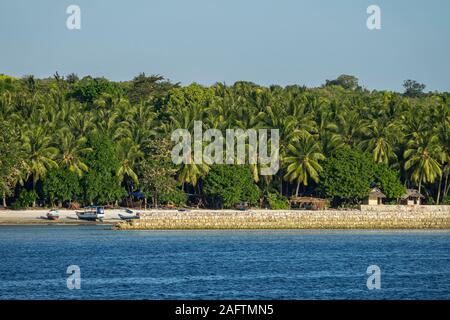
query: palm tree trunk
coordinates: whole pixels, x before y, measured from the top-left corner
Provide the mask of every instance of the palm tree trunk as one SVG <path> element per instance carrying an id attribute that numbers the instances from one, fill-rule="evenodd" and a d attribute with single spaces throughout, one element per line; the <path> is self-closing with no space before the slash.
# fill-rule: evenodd
<path id="1" fill-rule="evenodd" d="M 6 192 L 4 189 L 3 194 L 3 208 L 6 209 Z"/>
<path id="2" fill-rule="evenodd" d="M 438 191 L 437 195 L 436 204 L 439 205 L 440 197 L 441 190 L 442 184 L 442 175 L 441 173 L 439 180 Z"/>
<path id="3" fill-rule="evenodd" d="M 34 177 L 33 179 L 33 191 L 35 191 L 36 183 L 34 180 Z M 32 207 L 35 208 L 36 206 L 36 200 L 33 200 L 33 202 Z"/>
<path id="4" fill-rule="evenodd" d="M 421 184 L 422 180 L 421 177 L 419 181 L 418 189 L 419 195 L 421 192 Z"/>
<path id="5" fill-rule="evenodd" d="M 296 190 L 296 196 L 298 196 L 299 189 L 300 185 L 300 181 L 298 179 Z"/>
<path id="6" fill-rule="evenodd" d="M 449 174 L 447 172 L 445 181 L 444 186 L 444 191 L 443 198 L 445 198 L 447 196 L 449 188 L 448 182 L 448 178 Z"/>

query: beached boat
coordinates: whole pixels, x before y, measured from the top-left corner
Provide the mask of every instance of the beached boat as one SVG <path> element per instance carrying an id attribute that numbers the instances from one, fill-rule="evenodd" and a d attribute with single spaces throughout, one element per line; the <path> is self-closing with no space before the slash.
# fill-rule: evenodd
<path id="1" fill-rule="evenodd" d="M 48 220 L 55 220 L 59 219 L 59 212 L 56 210 L 50 210 L 47 214 L 47 216 L 46 214 Z"/>
<path id="2" fill-rule="evenodd" d="M 118 214 L 119 218 L 123 220 L 132 220 L 139 219 L 141 218 L 140 213 L 135 213 L 137 214 Z"/>
<path id="3" fill-rule="evenodd" d="M 86 210 L 82 211 L 77 211 L 76 214 L 78 218 L 82 220 L 93 221 L 100 220 L 98 221 L 103 221 L 105 215 L 104 212 L 104 207 L 98 206 L 91 206 L 84 208 Z"/>

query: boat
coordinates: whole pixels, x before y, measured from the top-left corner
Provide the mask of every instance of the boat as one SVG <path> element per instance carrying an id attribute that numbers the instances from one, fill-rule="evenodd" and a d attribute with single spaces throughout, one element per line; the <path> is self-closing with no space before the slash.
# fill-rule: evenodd
<path id="1" fill-rule="evenodd" d="M 133 214 L 129 215 L 131 214 L 121 214 L 119 213 L 118 215 L 120 219 L 125 220 L 131 220 L 140 219 L 141 217 L 140 218 L 140 213 Z"/>
<path id="2" fill-rule="evenodd" d="M 50 210 L 47 214 L 46 216 L 48 220 L 55 220 L 59 219 L 59 212 L 56 210 Z"/>
<path id="3" fill-rule="evenodd" d="M 98 220 L 102 222 L 104 218 L 105 214 L 104 213 L 104 207 L 100 206 L 90 206 L 84 208 L 84 211 L 77 211 L 76 214 L 78 218 L 78 219 L 90 221 L 94 221 Z"/>

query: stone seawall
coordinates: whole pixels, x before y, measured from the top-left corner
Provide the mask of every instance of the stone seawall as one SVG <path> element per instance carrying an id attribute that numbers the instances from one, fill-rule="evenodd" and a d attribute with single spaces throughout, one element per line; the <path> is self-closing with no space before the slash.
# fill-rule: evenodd
<path id="1" fill-rule="evenodd" d="M 182 212 L 175 210 L 146 210 L 142 219 L 129 222 L 122 222 L 116 225 L 117 229 L 123 230 L 144 229 L 158 230 L 179 229 L 450 229 L 450 206 L 420 206 L 425 208 L 398 206 L 385 206 L 370 207 L 364 205 L 361 210 L 327 210 L 319 211 L 297 210 L 251 210 L 247 211 L 225 210 L 216 211 L 212 210 L 194 210 Z"/>

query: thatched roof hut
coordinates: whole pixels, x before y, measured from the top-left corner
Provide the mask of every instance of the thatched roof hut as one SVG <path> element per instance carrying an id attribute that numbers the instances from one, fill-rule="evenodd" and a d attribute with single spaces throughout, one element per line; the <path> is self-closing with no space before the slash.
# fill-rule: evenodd
<path id="1" fill-rule="evenodd" d="M 368 197 L 365 202 L 365 204 L 370 205 L 381 205 L 382 203 L 382 199 L 385 198 L 386 198 L 386 196 L 379 188 L 375 187 L 370 190 Z"/>
<path id="2" fill-rule="evenodd" d="M 311 197 L 304 197 L 292 196 L 289 201 L 291 206 L 291 208 L 306 209 L 313 210 L 324 210 L 328 202 L 326 199 Z"/>
<path id="3" fill-rule="evenodd" d="M 421 199 L 426 198 L 416 189 L 407 189 L 404 195 L 403 194 L 401 198 L 401 202 L 402 204 L 411 205 L 420 205 Z"/>

